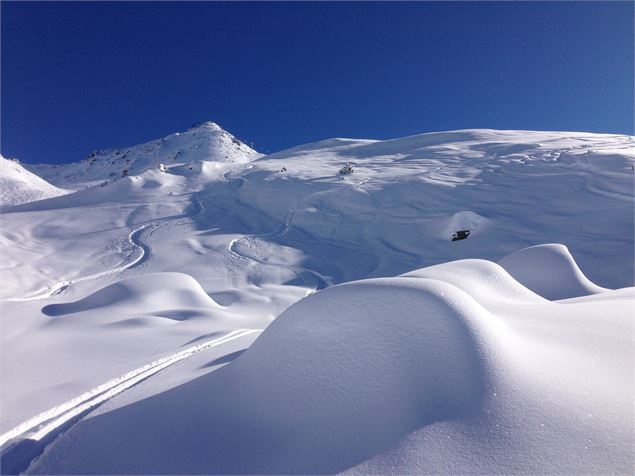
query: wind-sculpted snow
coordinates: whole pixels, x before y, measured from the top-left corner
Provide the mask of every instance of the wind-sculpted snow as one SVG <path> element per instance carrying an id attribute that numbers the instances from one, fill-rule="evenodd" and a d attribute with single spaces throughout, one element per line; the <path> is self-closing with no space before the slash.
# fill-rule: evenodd
<path id="1" fill-rule="evenodd" d="M 486 260 L 469 259 L 456 261 L 417 270 L 404 274 L 404 277 L 435 279 L 450 283 L 477 299 L 480 304 L 488 309 L 495 307 L 508 306 L 512 304 L 539 304 L 545 300 L 522 285 L 511 276 L 499 265 Z"/>
<path id="2" fill-rule="evenodd" d="M 319 473 L 345 471 L 380 474 L 445 473 L 628 473 L 633 464 L 633 378 L 626 361 L 633 344 L 629 318 L 625 313 L 635 295 L 606 291 L 607 299 L 554 304 L 521 287 L 499 265 L 477 259 L 443 264 L 411 273 L 405 277 L 373 279 L 334 286 L 301 300 L 278 317 L 245 353 L 223 369 L 149 398 L 140 397 L 122 406 L 112 401 L 69 430 L 28 470 L 32 474 Z M 581 332 L 597 321 L 597 310 L 603 309 L 601 324 L 592 335 Z"/>
<path id="3" fill-rule="evenodd" d="M 61 304 L 53 304 L 45 306 L 42 311 L 45 315 L 52 316 L 67 315 L 89 310 L 124 312 L 132 307 L 149 314 L 158 310 L 163 310 L 171 306 L 177 308 L 206 308 L 218 306 L 203 290 L 198 283 L 192 277 L 178 273 L 159 273 L 126 279 L 110 285 L 76 302 Z"/>
<path id="4" fill-rule="evenodd" d="M 519 250 L 501 259 L 498 263 L 509 272 L 516 280 L 543 297 L 552 300 L 564 299 L 600 293 L 608 290 L 591 282 L 582 272 L 574 260 L 566 246 L 559 244 L 544 244 Z"/>
<path id="5" fill-rule="evenodd" d="M 397 278 L 365 281 L 337 286 L 304 299 L 282 314 L 241 357 L 228 367 L 189 384 L 122 409 L 86 420 L 67 435 L 75 444 L 51 447 L 52 461 L 45 459 L 32 471 L 51 473 L 235 473 L 312 473 L 340 471 L 394 444 L 399 438 L 421 426 L 448 419 L 468 418 L 480 411 L 487 386 L 487 374 L 475 339 L 474 320 L 487 321 L 490 317 L 472 299 L 459 290 L 441 282 Z"/>

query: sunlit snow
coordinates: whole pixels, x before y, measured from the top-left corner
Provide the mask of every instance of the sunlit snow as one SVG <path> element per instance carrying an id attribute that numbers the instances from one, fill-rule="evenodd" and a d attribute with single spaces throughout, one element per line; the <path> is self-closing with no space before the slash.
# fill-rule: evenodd
<path id="1" fill-rule="evenodd" d="M 72 164 L 23 166 L 0 157 L 1 403 L 0 435 L 3 473 L 54 474 L 381 473 L 630 473 L 635 463 L 633 229 L 635 137 L 571 132 L 468 130 L 424 134 L 393 140 L 329 139 L 264 156 L 210 121 L 183 132 L 136 146 L 92 153 L 86 160 Z"/>

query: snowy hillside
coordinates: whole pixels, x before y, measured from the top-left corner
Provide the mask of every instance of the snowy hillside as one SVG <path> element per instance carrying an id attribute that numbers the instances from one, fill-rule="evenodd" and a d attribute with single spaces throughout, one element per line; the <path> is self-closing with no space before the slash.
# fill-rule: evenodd
<path id="1" fill-rule="evenodd" d="M 78 192 L 2 210 L 0 236 L 1 323 L 0 444 L 4 468 L 36 474 L 100 473 L 311 473 L 343 471 L 390 474 L 417 473 L 628 472 L 635 461 L 632 399 L 635 392 L 630 356 L 635 349 L 633 302 L 635 137 L 565 132 L 470 130 L 423 134 L 394 140 L 328 139 L 263 157 L 212 123 L 204 123 L 184 133 L 139 146 L 97 154 L 88 161 L 57 167 L 34 166 L 51 182 Z"/>
<path id="2" fill-rule="evenodd" d="M 210 120 L 194 125 L 185 132 L 173 134 L 161 139 L 126 148 L 102 150 L 93 152 L 83 161 L 70 164 L 54 165 L 28 165 L 29 169 L 54 184 L 77 189 L 107 181 L 111 182 L 127 175 L 137 175 L 145 171 L 157 168 L 162 164 L 169 166 L 180 164 L 187 164 L 202 160 L 218 162 L 244 163 L 254 159 L 261 155 Z"/>
<path id="3" fill-rule="evenodd" d="M 4 158 L 0 154 L 0 207 L 12 206 L 62 195 L 69 193 L 68 191 L 54 186 L 27 170 L 18 162 Z"/>
<path id="4" fill-rule="evenodd" d="M 391 276 L 415 268 L 461 258 L 485 258 L 495 260 L 521 247 L 552 242 L 566 244 L 591 279 L 611 288 L 633 285 L 633 187 L 635 159 L 634 137 L 576 133 L 478 130 L 469 130 L 418 135 L 389 141 L 334 139 L 298 147 L 262 158 L 251 169 L 230 176 L 242 182 L 232 199 L 282 224 L 283 233 L 237 240 L 232 249 L 240 253 L 267 253 L 272 241 L 304 251 L 306 266 L 339 282 L 373 276 Z M 461 230 L 469 232 L 468 239 L 451 242 L 452 237 Z M 337 175 L 347 162 L 354 169 L 352 174 Z M 338 259 L 323 259 L 325 253 Z"/>

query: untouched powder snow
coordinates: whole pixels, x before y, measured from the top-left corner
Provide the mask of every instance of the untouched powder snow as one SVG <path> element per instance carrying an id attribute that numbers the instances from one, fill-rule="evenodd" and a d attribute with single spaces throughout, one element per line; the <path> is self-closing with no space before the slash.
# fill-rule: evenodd
<path id="1" fill-rule="evenodd" d="M 550 300 L 563 299 L 600 293 L 608 290 L 592 283 L 582 272 L 577 265 L 566 246 L 559 244 L 544 244 L 522 249 L 503 258 L 498 263 L 519 282 L 536 293 Z"/>
<path id="2" fill-rule="evenodd" d="M 0 207 L 8 207 L 45 199 L 69 193 L 69 191 L 55 187 L 38 176 L 30 172 L 17 162 L 5 158 L 0 155 Z"/>
<path id="3" fill-rule="evenodd" d="M 132 311 L 150 313 L 165 309 L 170 306 L 177 308 L 215 308 L 219 307 L 204 291 L 196 281 L 190 276 L 178 273 L 161 273 L 126 279 L 110 285 L 78 301 L 64 304 L 53 304 L 43 307 L 42 311 L 45 315 L 52 316 L 68 315 L 90 310 L 100 310 L 104 312 L 120 312 Z"/>
<path id="4" fill-rule="evenodd" d="M 403 277 L 365 280 L 332 287 L 303 299 L 281 314 L 240 358 L 220 370 L 148 398 L 141 397 L 120 407 L 113 399 L 56 441 L 27 472 L 31 474 L 266 473 L 328 473 L 348 470 L 366 474 L 568 472 L 629 473 L 633 462 L 633 376 L 628 361 L 633 347 L 630 309 L 635 295 L 607 291 L 602 298 L 565 303 L 549 302 L 524 288 L 495 263 L 469 259 L 420 270 Z M 603 326 L 594 326 L 601 308 Z"/>

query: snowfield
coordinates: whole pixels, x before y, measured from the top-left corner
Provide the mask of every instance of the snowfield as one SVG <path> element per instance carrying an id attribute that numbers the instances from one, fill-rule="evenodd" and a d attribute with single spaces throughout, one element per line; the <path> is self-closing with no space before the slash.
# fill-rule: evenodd
<path id="1" fill-rule="evenodd" d="M 85 161 L 64 165 L 27 167 L 60 189 L 37 178 L 28 180 L 30 189 L 56 188 L 61 193 L 16 200 L 3 187 L 0 236 L 1 322 L 0 441 L 3 473 L 58 474 L 377 473 L 630 473 L 635 465 L 633 229 L 635 137 L 565 132 L 470 130 L 423 134 L 390 141 L 331 139 L 264 156 L 208 121 L 181 133 L 133 147 L 94 153 Z M 1 169 L 0 183 L 13 183 L 15 173 Z"/>

